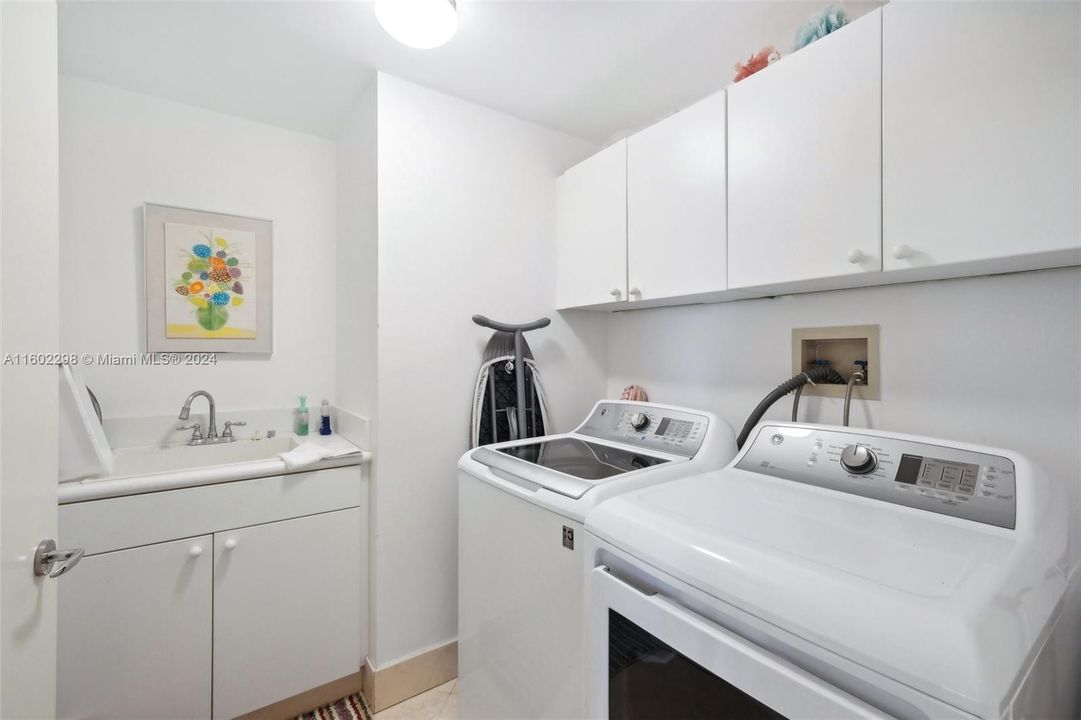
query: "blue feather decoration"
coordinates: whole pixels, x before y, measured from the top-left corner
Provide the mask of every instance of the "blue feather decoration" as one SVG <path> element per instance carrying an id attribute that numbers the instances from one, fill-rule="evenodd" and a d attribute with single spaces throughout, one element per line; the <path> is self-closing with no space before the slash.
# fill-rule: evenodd
<path id="1" fill-rule="evenodd" d="M 830 5 L 818 13 L 812 16 L 798 29 L 796 33 L 794 50 L 798 50 L 842 27 L 847 24 L 848 19 L 843 9 L 837 5 Z"/>

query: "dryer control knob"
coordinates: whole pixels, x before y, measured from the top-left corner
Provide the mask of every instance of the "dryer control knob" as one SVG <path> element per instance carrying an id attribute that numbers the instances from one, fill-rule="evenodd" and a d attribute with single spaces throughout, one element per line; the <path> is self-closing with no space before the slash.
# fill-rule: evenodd
<path id="1" fill-rule="evenodd" d="M 650 418 L 645 413 L 637 412 L 630 416 L 630 423 L 632 428 L 637 431 L 641 431 L 647 428 L 650 424 Z"/>
<path id="2" fill-rule="evenodd" d="M 856 474 L 866 474 L 872 472 L 877 466 L 877 457 L 869 448 L 859 445 L 849 445 L 844 448 L 841 455 L 840 462 L 843 468 L 849 472 Z"/>

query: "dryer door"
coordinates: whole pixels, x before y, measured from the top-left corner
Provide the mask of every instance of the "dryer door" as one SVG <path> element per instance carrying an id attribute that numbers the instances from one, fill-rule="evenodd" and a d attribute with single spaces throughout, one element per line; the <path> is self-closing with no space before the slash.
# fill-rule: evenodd
<path id="1" fill-rule="evenodd" d="M 619 720 L 678 717 L 687 719 L 784 720 L 788 718 L 834 720 L 849 719 L 886 720 L 889 716 L 657 593 L 648 595 L 615 577 L 604 567 L 596 567 L 590 577 L 590 642 L 595 650 L 607 647 L 607 664 L 592 662 L 589 668 L 589 717 Z"/>

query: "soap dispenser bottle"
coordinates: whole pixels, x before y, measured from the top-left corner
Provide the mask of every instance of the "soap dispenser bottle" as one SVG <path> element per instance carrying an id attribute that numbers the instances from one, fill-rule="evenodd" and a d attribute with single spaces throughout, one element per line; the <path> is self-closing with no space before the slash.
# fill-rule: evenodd
<path id="1" fill-rule="evenodd" d="M 309 410 L 307 406 L 307 398 L 303 395 L 299 397 L 299 405 L 294 414 L 294 431 L 297 436 L 307 436 L 309 432 Z"/>
<path id="2" fill-rule="evenodd" d="M 330 416 L 330 407 L 327 399 L 323 399 L 321 405 L 320 419 L 321 419 L 319 431 L 320 435 L 331 435 Z"/>

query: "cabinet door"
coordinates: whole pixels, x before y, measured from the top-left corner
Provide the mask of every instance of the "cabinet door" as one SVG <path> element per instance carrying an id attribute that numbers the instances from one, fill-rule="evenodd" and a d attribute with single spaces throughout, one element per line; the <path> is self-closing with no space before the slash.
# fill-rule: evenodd
<path id="1" fill-rule="evenodd" d="M 361 602 L 361 567 L 368 560 L 361 555 L 362 510 L 355 508 L 217 533 L 214 537 L 214 718 L 232 718 L 359 671 L 362 665 Z"/>
<path id="2" fill-rule="evenodd" d="M 211 712 L 212 536 L 205 536 L 85 557 L 76 570 L 62 578 L 59 591 L 58 718 L 208 718 Z"/>
<path id="3" fill-rule="evenodd" d="M 884 240 L 886 270 L 1013 256 L 1081 247 L 1081 5 L 1073 2 L 979 3 L 955 2 L 890 3 L 883 11 L 883 86 Z"/>
<path id="4" fill-rule="evenodd" d="M 729 289 L 879 271 L 881 267 L 881 13 L 878 9 L 728 89 L 729 224 L 728 229 Z"/>
<path id="5" fill-rule="evenodd" d="M 628 141 L 628 290 L 631 300 L 659 298 L 722 290 L 727 287 L 726 242 L 725 92 L 720 92 L 632 136 Z"/>
<path id="6" fill-rule="evenodd" d="M 626 299 L 627 245 L 627 177 L 626 154 L 627 142 L 623 140 L 609 147 L 569 170 L 557 179 L 556 305 L 559 309 L 611 302 Z"/>

